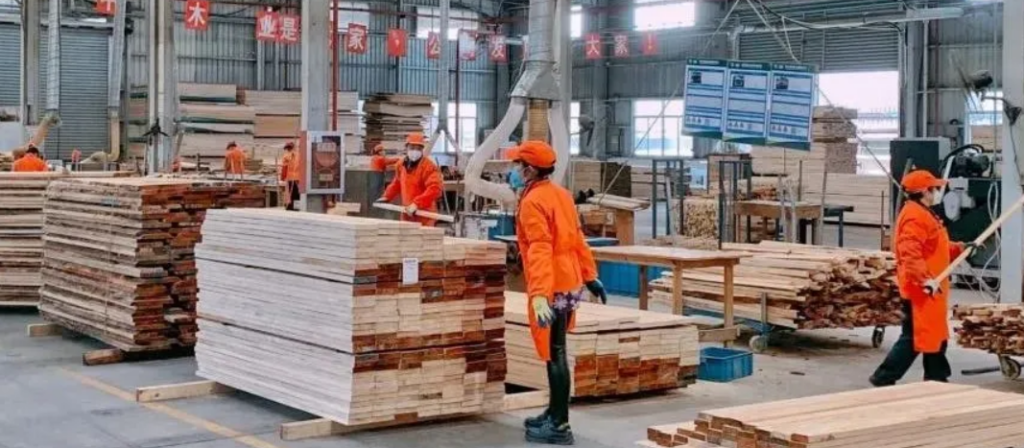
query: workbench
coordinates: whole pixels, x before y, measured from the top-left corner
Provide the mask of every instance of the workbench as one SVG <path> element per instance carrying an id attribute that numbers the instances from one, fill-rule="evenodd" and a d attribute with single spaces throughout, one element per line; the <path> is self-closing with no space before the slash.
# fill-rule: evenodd
<path id="1" fill-rule="evenodd" d="M 784 216 L 779 202 L 770 200 L 746 200 L 735 202 L 734 214 L 737 225 L 741 218 L 746 216 L 760 218 L 763 224 L 762 228 L 768 229 L 767 223 L 771 218 L 777 222 L 785 220 L 787 229 L 791 226 L 792 215 L 795 208 L 795 216 L 799 230 L 798 241 L 803 244 L 808 244 L 807 232 L 806 228 L 809 224 L 812 230 L 811 239 L 815 245 L 820 245 L 822 236 L 816 231 L 818 222 L 823 219 L 821 204 L 802 202 L 785 205 L 786 211 Z M 736 237 L 738 242 L 739 236 L 737 231 Z"/>
<path id="2" fill-rule="evenodd" d="M 647 267 L 652 266 L 669 268 L 673 270 L 672 303 L 672 314 L 683 315 L 684 303 L 682 292 L 682 270 L 689 269 L 711 267 L 722 267 L 724 276 L 723 287 L 723 317 L 724 324 L 719 337 L 713 339 L 728 344 L 738 336 L 738 328 L 734 324 L 734 298 L 733 294 L 734 282 L 734 268 L 746 255 L 740 253 L 728 252 L 695 250 L 672 247 L 646 246 L 615 246 L 611 247 L 592 247 L 592 252 L 596 260 L 634 264 L 639 266 L 639 308 L 647 311 L 649 304 L 648 280 Z M 703 337 L 701 342 L 707 342 L 712 339 Z"/>

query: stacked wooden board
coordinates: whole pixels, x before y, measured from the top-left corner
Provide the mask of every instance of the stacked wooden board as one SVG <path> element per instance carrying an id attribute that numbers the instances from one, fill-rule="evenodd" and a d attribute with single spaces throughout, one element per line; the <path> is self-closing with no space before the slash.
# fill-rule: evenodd
<path id="1" fill-rule="evenodd" d="M 0 305 L 35 305 L 39 300 L 39 289 L 41 285 L 41 271 L 43 263 L 43 210 L 46 188 L 52 180 L 76 177 L 108 177 L 125 176 L 129 174 L 125 172 L 107 172 L 67 174 L 52 172 L 43 173 L 0 173 Z"/>
<path id="2" fill-rule="evenodd" d="M 196 348 L 199 376 L 347 425 L 413 420 L 444 415 L 473 414 L 498 409 L 503 401 L 506 364 L 504 342 L 504 302 L 505 248 L 502 244 L 470 240 L 444 239 L 442 230 L 410 223 L 331 215 L 239 209 L 210 211 L 203 227 L 203 241 L 196 249 L 199 266 L 199 342 Z"/>
<path id="3" fill-rule="evenodd" d="M 1024 398 L 1018 394 L 982 389 L 975 386 L 930 382 L 886 387 L 704 411 L 693 421 L 647 428 L 648 446 L 691 447 L 853 448 L 857 447 L 916 448 L 1001 448 L 1021 446 L 1024 441 Z"/>
<path id="4" fill-rule="evenodd" d="M 764 241 L 759 244 L 724 244 L 722 250 L 748 253 L 751 257 L 743 258 L 735 270 L 734 286 L 735 316 L 760 321 L 762 293 L 767 295 L 768 323 L 788 328 L 801 329 L 871 327 L 898 324 L 901 320 L 901 306 L 895 279 L 895 262 L 891 253 L 782 243 Z M 687 308 L 722 313 L 722 268 L 703 268 L 682 271 L 684 303 Z M 671 304 L 671 272 L 651 283 L 654 300 Z"/>
<path id="5" fill-rule="evenodd" d="M 614 162 L 580 159 L 573 159 L 571 163 L 570 185 L 569 189 L 574 193 L 592 191 L 599 194 L 604 193 L 617 196 L 632 197 L 632 178 L 630 166 Z"/>
<path id="6" fill-rule="evenodd" d="M 200 227 L 208 209 L 227 207 L 262 207 L 264 202 L 261 187 L 252 184 L 180 179 L 125 178 L 121 179 L 80 179 L 51 182 L 46 192 L 44 237 L 45 247 L 40 313 L 45 319 L 102 341 L 126 352 L 159 350 L 194 345 L 196 288 L 194 246 L 200 239 Z"/>
<path id="7" fill-rule="evenodd" d="M 825 200 L 826 204 L 853 206 L 855 211 L 846 213 L 844 219 L 845 223 L 878 226 L 882 224 L 891 224 L 893 220 L 889 213 L 891 201 L 891 184 L 889 178 L 883 175 L 829 174 L 825 188 L 826 195 Z M 803 200 L 817 204 L 821 201 L 822 187 L 822 176 L 805 176 L 803 184 Z"/>
<path id="8" fill-rule="evenodd" d="M 971 143 L 980 144 L 987 150 L 991 152 L 1000 152 L 1002 147 L 1002 125 L 996 126 L 991 126 L 977 125 L 970 128 L 971 136 Z"/>
<path id="9" fill-rule="evenodd" d="M 663 169 L 658 172 L 658 186 L 653 186 L 654 177 L 651 167 L 645 167 L 630 165 L 631 177 L 631 196 L 637 198 L 650 200 L 653 196 L 654 187 L 657 189 L 658 197 L 663 200 L 666 196 L 666 183 Z"/>
<path id="10" fill-rule="evenodd" d="M 695 382 L 699 363 L 698 329 L 687 317 L 582 302 L 576 313 L 576 327 L 567 335 L 568 363 L 572 376 L 572 397 L 601 397 L 680 388 Z M 506 339 L 509 363 L 506 382 L 536 389 L 547 389 L 548 385 L 545 362 L 537 356 L 530 332 L 527 315 L 528 305 L 525 293 L 505 292 Z"/>
<path id="11" fill-rule="evenodd" d="M 270 91 L 242 90 L 240 96 L 244 104 L 253 108 L 255 112 L 254 143 L 255 157 L 266 161 L 279 160 L 283 155 L 283 147 L 286 142 L 291 141 L 297 142 L 301 129 L 301 91 Z M 342 91 L 338 93 L 338 131 L 346 134 L 345 141 L 346 151 L 351 154 L 359 154 L 363 149 L 359 119 L 357 92 Z"/>
<path id="12" fill-rule="evenodd" d="M 851 122 L 858 117 L 857 110 L 823 106 L 815 107 L 812 120 L 812 143 L 810 151 L 806 151 L 774 147 L 754 146 L 751 151 L 752 163 L 754 172 L 761 175 L 785 175 L 796 176 L 800 171 L 801 160 L 804 176 L 815 175 L 819 177 L 823 172 L 857 174 L 857 160 L 858 144 L 849 142 L 857 135 L 856 126 Z"/>
<path id="13" fill-rule="evenodd" d="M 363 107 L 366 137 L 365 146 L 368 154 L 379 143 L 384 145 L 385 150 L 394 153 L 400 152 L 404 147 L 406 137 L 409 133 L 418 132 L 423 133 L 433 113 L 432 103 L 433 97 L 425 95 L 386 93 L 379 93 L 366 100 Z"/>
<path id="14" fill-rule="evenodd" d="M 973 305 L 957 305 L 953 311 L 954 319 L 958 321 L 955 328 L 958 345 L 967 348 L 981 349 L 999 355 L 1024 355 L 1024 305 L 1018 304 L 977 304 Z"/>
<path id="15" fill-rule="evenodd" d="M 694 196 L 685 198 L 683 202 L 684 212 L 683 217 L 684 221 L 681 234 L 688 237 L 702 239 L 712 239 L 717 241 L 719 230 L 718 216 L 719 212 L 719 199 L 711 197 L 700 197 Z M 771 221 L 767 223 L 754 219 L 751 223 L 751 242 L 759 242 L 764 235 L 773 235 L 775 231 L 775 223 Z M 742 219 L 739 223 L 739 235 L 745 242 L 746 234 L 746 220 Z M 679 201 L 673 201 L 673 218 L 679 215 Z M 679 219 L 674 219 L 673 224 L 679 234 Z"/>

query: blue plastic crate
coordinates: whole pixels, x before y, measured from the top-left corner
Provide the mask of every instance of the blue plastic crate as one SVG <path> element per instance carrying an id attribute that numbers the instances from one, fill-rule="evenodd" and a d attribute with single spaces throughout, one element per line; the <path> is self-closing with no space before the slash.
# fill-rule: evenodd
<path id="1" fill-rule="evenodd" d="M 724 382 L 730 382 L 734 380 L 752 375 L 753 371 L 753 355 L 748 351 L 716 347 L 706 347 L 701 350 L 701 362 L 699 368 L 698 379 L 703 381 Z"/>
<path id="2" fill-rule="evenodd" d="M 598 262 L 598 276 L 610 294 L 638 297 L 639 293 L 639 267 L 633 264 L 604 261 Z M 658 267 L 648 267 L 648 280 L 652 281 L 660 277 L 666 269 Z"/>

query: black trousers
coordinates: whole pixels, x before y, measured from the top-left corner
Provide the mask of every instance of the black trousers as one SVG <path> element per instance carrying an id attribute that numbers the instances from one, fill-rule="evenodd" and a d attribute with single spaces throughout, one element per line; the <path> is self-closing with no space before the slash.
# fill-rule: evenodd
<path id="1" fill-rule="evenodd" d="M 286 200 L 286 210 L 292 211 L 296 210 L 295 205 L 300 198 L 299 185 L 299 181 L 287 181 L 287 189 L 288 197 Z"/>
<path id="2" fill-rule="evenodd" d="M 914 350 L 912 306 L 909 301 L 903 299 L 903 306 L 904 318 L 902 324 L 902 333 L 883 362 L 876 370 L 871 379 L 873 384 L 877 386 L 893 385 L 905 375 L 919 354 Z M 946 382 L 951 375 L 951 368 L 946 356 L 947 342 L 943 343 L 938 353 L 923 353 L 924 380 Z"/>
<path id="3" fill-rule="evenodd" d="M 551 417 L 558 426 L 569 422 L 569 407 L 571 384 L 571 374 L 568 367 L 567 358 L 566 337 L 570 320 L 574 311 L 570 310 L 560 310 L 554 309 L 555 316 L 552 324 L 549 344 L 551 360 L 546 363 L 549 385 L 549 411 Z"/>

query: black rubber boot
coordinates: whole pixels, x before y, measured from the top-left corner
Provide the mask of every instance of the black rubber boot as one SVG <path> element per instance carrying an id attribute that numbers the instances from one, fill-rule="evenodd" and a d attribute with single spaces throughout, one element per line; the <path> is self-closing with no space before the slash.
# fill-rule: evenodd
<path id="1" fill-rule="evenodd" d="M 533 417 L 529 417 L 524 420 L 524 425 L 527 429 L 532 428 L 538 428 L 542 426 L 546 422 L 550 419 L 549 409 L 545 409 L 542 413 L 538 415 Z"/>
<path id="2" fill-rule="evenodd" d="M 570 425 L 566 423 L 557 426 L 551 419 L 547 419 L 540 427 L 528 428 L 525 435 L 526 441 L 533 443 L 556 445 L 574 445 L 574 437 Z"/>

